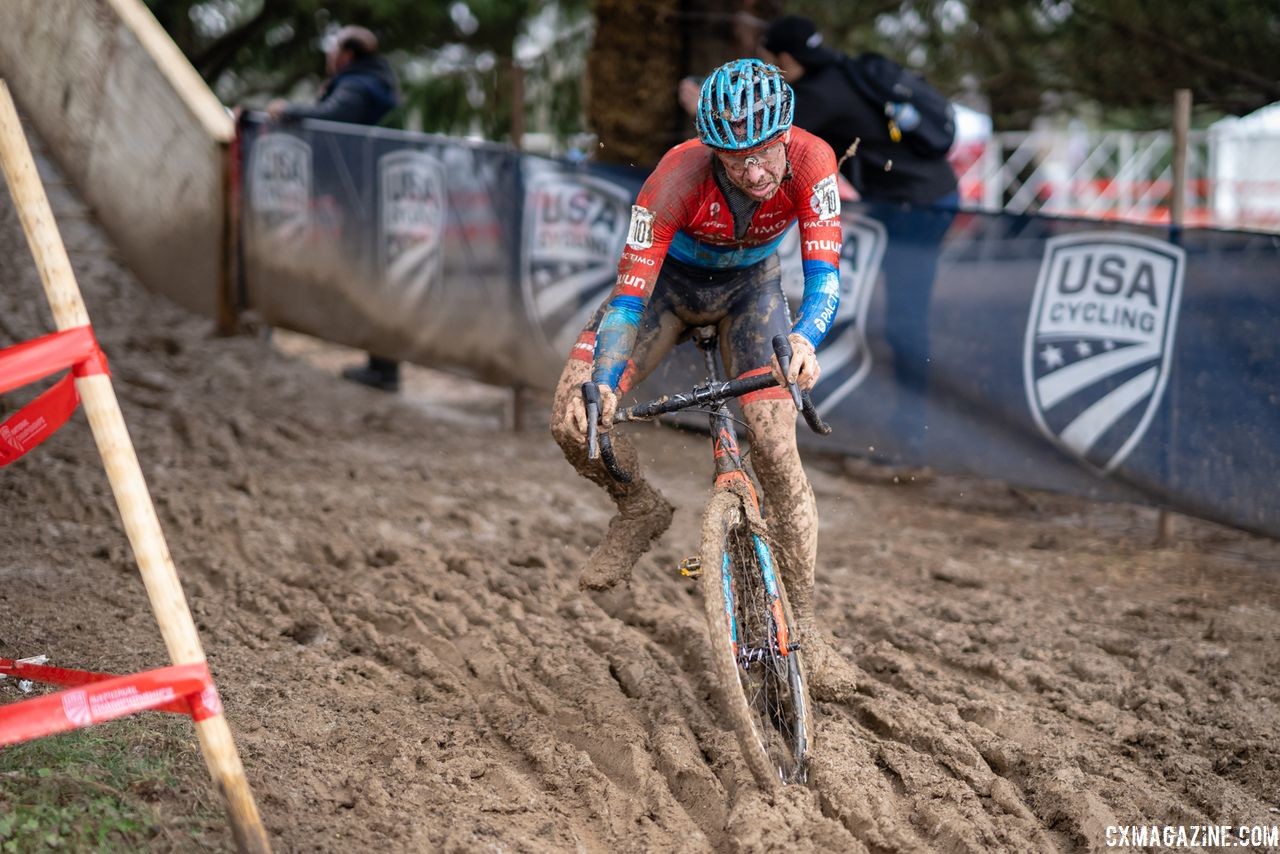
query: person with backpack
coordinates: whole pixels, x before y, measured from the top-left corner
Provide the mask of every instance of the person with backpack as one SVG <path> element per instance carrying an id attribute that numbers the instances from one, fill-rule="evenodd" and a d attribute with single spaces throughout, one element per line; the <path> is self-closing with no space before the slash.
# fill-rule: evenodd
<path id="1" fill-rule="evenodd" d="M 889 426 L 912 464 L 921 464 L 930 355 L 927 320 L 939 252 L 958 205 L 958 182 L 946 156 L 955 136 L 954 111 L 948 100 L 928 83 L 891 60 L 871 52 L 852 57 L 824 47 L 822 36 L 809 18 L 791 15 L 774 20 L 764 32 L 761 55 L 782 69 L 795 94 L 794 123 L 826 141 L 843 161 L 841 172 L 868 205 L 868 213 L 885 225 L 888 242 L 883 262 L 887 294 L 886 340 L 894 352 L 894 374 L 899 394 Z"/>

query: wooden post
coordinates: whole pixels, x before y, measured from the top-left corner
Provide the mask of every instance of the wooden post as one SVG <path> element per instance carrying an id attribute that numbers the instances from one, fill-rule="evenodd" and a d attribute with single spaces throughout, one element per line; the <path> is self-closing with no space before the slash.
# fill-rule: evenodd
<path id="1" fill-rule="evenodd" d="M 1192 92 L 1188 89 L 1179 89 L 1175 91 L 1173 129 L 1172 172 L 1173 184 L 1170 205 L 1170 222 L 1172 238 L 1178 242 L 1185 221 L 1187 156 L 1192 100 Z M 1169 545 L 1173 535 L 1173 517 L 1166 509 L 1160 508 L 1157 523 L 1156 546 L 1163 547 Z M 1172 446 L 1175 434 L 1176 414 L 1170 417 L 1169 441 Z M 1170 395 L 1170 406 L 1174 404 L 1173 394 Z"/>
<path id="2" fill-rule="evenodd" d="M 106 373 L 78 378 L 75 382 L 114 494 L 155 615 L 172 664 L 205 663 L 202 647 L 110 380 Z M 89 324 L 89 318 L 6 83 L 0 79 L 0 163 L 31 249 L 59 331 Z M 195 723 L 204 758 L 224 800 L 238 848 L 247 852 L 270 852 L 270 846 L 224 715 L 220 714 Z"/>

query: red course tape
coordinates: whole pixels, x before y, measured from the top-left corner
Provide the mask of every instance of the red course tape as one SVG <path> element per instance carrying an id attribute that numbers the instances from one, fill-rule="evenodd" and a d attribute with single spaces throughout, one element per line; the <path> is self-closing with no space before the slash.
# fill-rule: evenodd
<path id="1" fill-rule="evenodd" d="M 0 425 L 0 467 L 4 467 L 18 459 L 48 438 L 67 421 L 74 412 L 79 402 L 79 396 L 74 384 L 74 377 L 69 374 L 9 418 Z"/>
<path id="2" fill-rule="evenodd" d="M 82 326 L 34 339 L 0 351 L 0 394 L 28 384 L 70 367 L 72 372 L 0 424 L 0 468 L 10 464 L 44 441 L 68 420 L 80 401 L 72 378 L 108 373 L 105 356 L 100 349 L 89 326 Z"/>
<path id="3" fill-rule="evenodd" d="M 82 326 L 43 336 L 0 351 L 0 394 L 24 386 L 64 369 L 77 367 L 76 376 L 82 376 L 107 372 L 105 359 L 89 326 Z"/>
<path id="4" fill-rule="evenodd" d="M 206 664 L 179 665 L 123 676 L 36 665 L 0 658 L 0 675 L 70 687 L 64 691 L 0 707 L 0 747 L 6 746 L 111 720 L 146 710 L 166 711 L 190 715 L 197 722 L 223 713 L 221 703 Z"/>

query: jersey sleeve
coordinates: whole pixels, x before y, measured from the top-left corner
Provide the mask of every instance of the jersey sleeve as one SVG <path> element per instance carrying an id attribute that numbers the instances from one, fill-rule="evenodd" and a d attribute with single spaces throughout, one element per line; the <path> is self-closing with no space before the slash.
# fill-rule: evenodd
<path id="1" fill-rule="evenodd" d="M 842 237 L 839 194 L 837 185 L 835 157 L 829 146 L 815 137 L 806 134 L 802 139 L 804 144 L 793 161 L 793 178 L 797 183 L 797 218 L 799 223 L 804 286 L 802 301 L 792 332 L 803 336 L 816 347 L 823 340 L 835 317 L 840 301 L 839 265 Z"/>
<path id="2" fill-rule="evenodd" d="M 617 389 L 627 366 L 636 338 L 640 321 L 673 238 L 683 223 L 685 206 L 679 190 L 683 183 L 674 162 L 675 156 L 669 153 L 644 183 L 633 206 L 625 245 L 617 269 L 617 277 L 598 329 L 594 354 L 593 381 Z"/>

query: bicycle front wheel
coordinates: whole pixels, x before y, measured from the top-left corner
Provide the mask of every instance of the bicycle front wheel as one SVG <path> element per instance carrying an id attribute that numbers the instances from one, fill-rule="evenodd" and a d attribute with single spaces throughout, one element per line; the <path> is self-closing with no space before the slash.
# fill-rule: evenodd
<path id="1" fill-rule="evenodd" d="M 704 517 L 702 551 L 702 585 L 720 698 L 737 734 L 746 762 L 762 788 L 805 782 L 812 734 L 812 716 L 800 650 L 787 629 L 794 625 L 781 581 L 777 578 L 768 539 L 751 528 L 740 496 L 728 490 L 715 494 Z"/>

